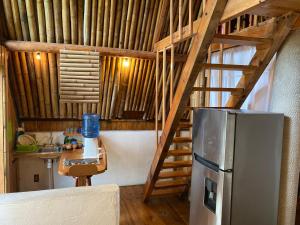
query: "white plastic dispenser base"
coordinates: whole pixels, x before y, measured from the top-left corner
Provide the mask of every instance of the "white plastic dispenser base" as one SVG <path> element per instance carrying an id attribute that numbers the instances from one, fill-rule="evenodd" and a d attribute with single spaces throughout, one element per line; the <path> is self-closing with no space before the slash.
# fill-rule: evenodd
<path id="1" fill-rule="evenodd" d="M 86 158 L 97 158 L 99 157 L 99 153 L 98 138 L 84 138 L 84 145 L 83 150 L 84 148 L 83 157 Z"/>

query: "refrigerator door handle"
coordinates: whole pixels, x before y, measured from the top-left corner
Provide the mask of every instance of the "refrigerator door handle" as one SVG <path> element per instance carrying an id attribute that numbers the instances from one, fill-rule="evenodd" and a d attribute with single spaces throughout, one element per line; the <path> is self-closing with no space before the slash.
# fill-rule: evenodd
<path id="1" fill-rule="evenodd" d="M 194 157 L 196 161 L 203 165 L 216 172 L 222 171 L 223 172 L 231 172 L 234 170 L 230 169 L 224 170 L 220 168 L 219 169 L 219 165 L 212 162 L 202 157 L 195 153 L 194 152 Z"/>
<path id="2" fill-rule="evenodd" d="M 216 172 L 219 172 L 219 166 L 216 164 L 202 157 L 195 153 L 194 152 L 194 157 L 196 161 L 212 170 Z"/>

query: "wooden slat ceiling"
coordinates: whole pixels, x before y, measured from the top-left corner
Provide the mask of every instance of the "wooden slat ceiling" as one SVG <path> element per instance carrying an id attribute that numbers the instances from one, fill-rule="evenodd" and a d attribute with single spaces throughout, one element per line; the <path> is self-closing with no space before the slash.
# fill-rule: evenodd
<path id="1" fill-rule="evenodd" d="M 153 48 L 153 36 L 158 19 L 165 19 L 165 24 L 161 37 L 168 36 L 169 24 L 168 19 L 157 17 L 162 1 L 158 0 L 2 0 L 0 6 L 3 17 L 0 18 L 0 31 L 5 40 L 33 41 L 109 47 L 149 51 Z M 101 114 L 103 119 L 123 118 L 124 112 L 143 111 L 143 119 L 153 119 L 154 113 L 154 86 L 155 64 L 153 60 L 129 58 L 130 66 L 127 74 L 122 73 L 120 66 L 124 59 L 110 56 L 101 56 L 102 69 L 101 73 L 100 104 L 81 103 L 65 103 L 59 104 L 58 87 L 57 55 L 53 53 L 40 53 L 41 60 L 36 59 L 36 53 L 12 52 L 9 58 L 9 69 L 12 87 L 18 112 L 19 118 L 81 118 L 82 113 L 89 112 Z M 177 53 L 185 54 L 189 50 L 190 42 L 186 41 L 175 48 Z M 194 0 L 194 19 L 198 18 L 202 0 Z M 174 0 L 174 27 L 178 27 L 178 0 Z M 188 1 L 183 1 L 183 25 L 187 24 L 188 17 L 187 13 Z M 176 86 L 183 63 L 175 63 L 175 84 Z"/>

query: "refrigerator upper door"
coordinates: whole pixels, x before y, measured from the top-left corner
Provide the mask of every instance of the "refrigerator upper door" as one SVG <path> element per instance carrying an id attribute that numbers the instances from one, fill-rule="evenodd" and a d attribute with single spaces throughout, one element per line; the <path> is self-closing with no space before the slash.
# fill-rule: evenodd
<path id="1" fill-rule="evenodd" d="M 233 166 L 234 141 L 235 129 L 235 113 L 230 113 L 230 111 L 221 110 L 203 109 L 194 110 L 193 120 L 193 152 L 208 161 L 218 166 L 222 170 L 231 170 Z"/>
<path id="2" fill-rule="evenodd" d="M 192 178 L 191 193 L 190 218 L 190 225 L 230 225 L 230 221 L 231 217 L 230 215 L 231 207 L 231 195 L 232 173 L 229 172 L 217 171 L 204 165 L 203 163 L 199 162 L 194 157 Z"/>

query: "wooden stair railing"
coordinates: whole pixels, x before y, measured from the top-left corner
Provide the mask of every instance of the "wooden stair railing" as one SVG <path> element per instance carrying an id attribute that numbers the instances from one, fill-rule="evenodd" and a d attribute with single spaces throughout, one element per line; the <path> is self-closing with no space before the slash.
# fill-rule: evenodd
<path id="1" fill-rule="evenodd" d="M 227 1 L 221 0 L 208 0 L 205 7 L 203 15 L 200 20 L 199 25 L 196 31 L 192 31 L 195 33 L 187 59 L 182 71 L 178 86 L 166 121 L 163 128 L 162 134 L 159 140 L 157 148 L 146 183 L 145 188 L 144 201 L 148 200 L 155 186 L 156 181 L 158 178 L 161 168 L 166 168 L 166 164 L 163 160 L 167 157 L 169 148 L 171 144 L 178 125 L 184 112 L 184 108 L 188 101 L 196 79 L 203 66 L 209 46 L 213 39 L 221 17 L 225 8 Z M 190 166 L 192 162 L 188 160 L 188 162 L 176 163 L 172 165 Z M 177 187 L 178 191 L 182 187 Z M 187 190 L 184 186 L 182 190 Z"/>

